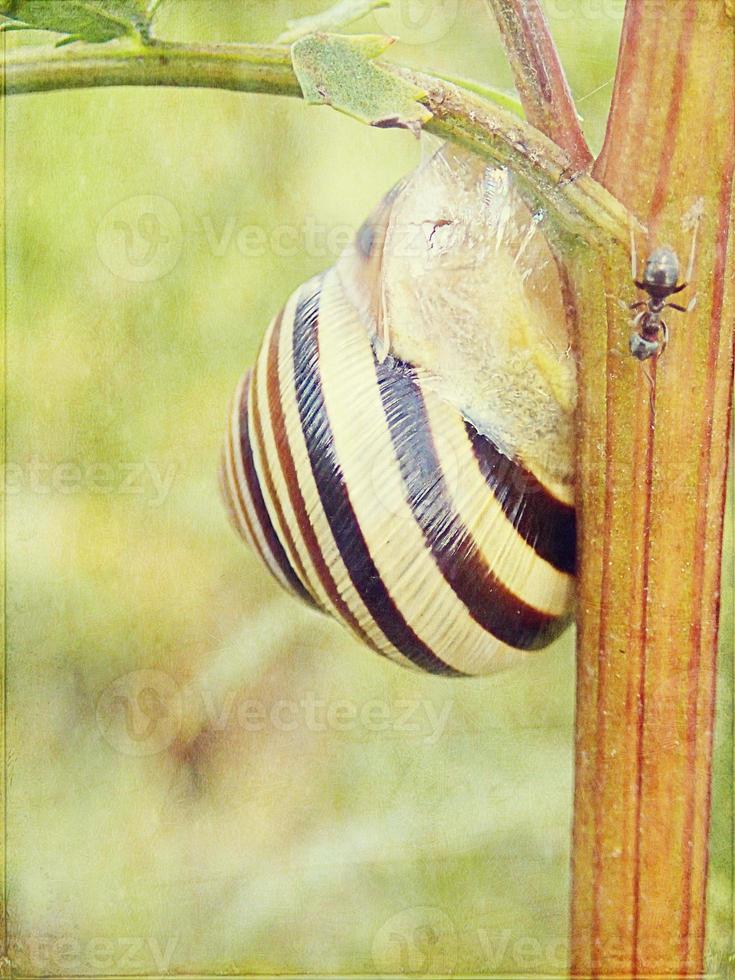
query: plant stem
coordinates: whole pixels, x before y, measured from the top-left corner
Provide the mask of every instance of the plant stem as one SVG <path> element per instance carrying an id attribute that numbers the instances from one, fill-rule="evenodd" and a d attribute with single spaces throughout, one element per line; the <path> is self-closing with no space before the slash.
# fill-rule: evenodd
<path id="1" fill-rule="evenodd" d="M 81 44 L 62 49 L 28 49 L 5 59 L 5 93 L 13 95 L 103 86 L 125 85 L 203 87 L 300 97 L 301 89 L 291 66 L 289 48 L 276 45 L 196 45 L 162 42 L 144 46 L 129 42 L 114 42 L 102 45 Z M 427 92 L 423 100 L 433 114 L 424 129 L 444 138 L 454 140 L 492 161 L 510 167 L 531 194 L 568 233 L 598 245 L 627 241 L 632 218 L 617 200 L 587 174 L 576 174 L 569 155 L 533 126 L 490 101 L 443 80 L 383 62 L 380 66 L 403 76 Z"/>
<path id="2" fill-rule="evenodd" d="M 554 213 L 565 231 L 599 247 L 608 247 L 614 242 L 621 244 L 629 241 L 631 223 L 642 229 L 628 211 L 596 181 L 588 175 L 573 173 L 568 154 L 543 134 L 513 114 L 478 96 L 419 72 L 396 69 L 426 91 L 424 102 L 432 112 L 432 118 L 423 126 L 427 131 L 465 146 L 472 151 L 510 168 L 515 179 L 524 183 L 537 205 Z"/>
<path id="3" fill-rule="evenodd" d="M 5 60 L 5 94 L 10 95 L 105 86 L 169 86 L 215 88 L 244 92 L 267 92 L 280 95 L 300 96 L 301 90 L 292 68 L 289 48 L 277 45 L 224 44 L 203 45 L 160 42 L 147 45 L 126 41 L 103 44 L 78 44 L 67 48 L 55 49 L 46 47 L 22 49 Z"/>
<path id="4" fill-rule="evenodd" d="M 629 0 L 607 140 L 592 177 L 578 173 L 584 153 L 566 84 L 550 53 L 545 28 L 521 32 L 539 62 L 553 80 L 548 91 L 528 73 L 519 86 L 527 112 L 538 129 L 461 87 L 403 68 L 382 64 L 421 86 L 432 117 L 425 128 L 510 168 L 542 206 L 549 208 L 566 231 L 609 250 L 602 261 L 582 248 L 570 254 L 578 290 L 580 375 L 579 492 L 581 543 L 572 932 L 572 969 L 580 975 L 695 974 L 702 971 L 712 723 L 721 537 L 732 381 L 734 248 L 729 238 L 732 201 L 735 83 L 732 25 L 721 2 Z M 287 48 L 274 45 L 189 45 L 161 42 L 143 47 L 137 44 L 75 45 L 62 50 L 26 49 L 4 63 L 7 95 L 110 85 L 186 86 L 301 96 Z M 631 211 L 651 225 L 653 241 L 670 241 L 685 256 L 691 234 L 682 230 L 681 217 L 699 198 L 704 201 L 697 274 L 700 299 L 696 312 L 674 324 L 672 341 L 663 361 L 640 365 L 627 353 L 628 317 L 618 310 L 617 298 L 632 298 L 627 248 Z M 492 0 L 496 10 L 519 14 L 537 7 L 533 0 Z"/>
<path id="5" fill-rule="evenodd" d="M 664 358 L 640 364 L 628 354 L 629 317 L 618 307 L 617 298 L 633 299 L 628 256 L 617 250 L 596 273 L 581 290 L 578 489 L 582 550 L 579 590 L 575 819 L 573 844 L 572 973 L 585 976 L 696 975 L 702 973 L 721 549 L 732 389 L 735 252 L 730 235 L 735 145 L 735 65 L 732 24 L 722 3 L 628 1 L 614 99 L 604 148 L 593 173 L 650 227 L 651 237 L 638 248 L 670 242 L 684 260 L 693 236 L 681 220 L 699 202 L 702 207 L 695 278 L 699 301 L 695 312 L 668 316 L 672 338 Z"/>
<path id="6" fill-rule="evenodd" d="M 571 93 L 543 12 L 537 0 L 486 0 L 496 19 L 520 97 L 529 121 L 567 152 L 573 167 L 580 171 L 589 168 L 593 160 L 581 129 Z"/>

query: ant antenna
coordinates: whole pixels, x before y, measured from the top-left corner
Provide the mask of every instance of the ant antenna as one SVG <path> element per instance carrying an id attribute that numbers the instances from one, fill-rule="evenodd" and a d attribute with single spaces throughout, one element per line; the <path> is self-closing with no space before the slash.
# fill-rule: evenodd
<path id="1" fill-rule="evenodd" d="M 634 282 L 638 277 L 638 271 L 637 252 L 634 226 L 631 220 L 630 229 L 631 261 L 631 277 Z"/>
<path id="2" fill-rule="evenodd" d="M 694 229 L 692 237 L 692 242 L 686 276 L 686 281 L 691 282 L 693 276 L 696 252 L 697 240 L 701 215 L 697 217 L 694 225 Z"/>
<path id="3" fill-rule="evenodd" d="M 697 241 L 699 226 L 704 212 L 703 199 L 699 198 L 690 209 L 684 217 L 682 221 L 683 228 L 688 229 L 693 229 L 692 241 L 686 275 L 686 282 L 691 282 L 694 270 Z"/>

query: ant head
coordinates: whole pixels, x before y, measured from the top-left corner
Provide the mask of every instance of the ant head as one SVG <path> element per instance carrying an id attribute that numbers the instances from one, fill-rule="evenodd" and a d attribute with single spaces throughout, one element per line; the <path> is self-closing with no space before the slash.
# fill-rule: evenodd
<path id="1" fill-rule="evenodd" d="M 666 246 L 655 249 L 649 256 L 645 265 L 642 283 L 645 289 L 653 295 L 666 295 L 676 287 L 679 275 L 679 262 L 676 254 L 671 247 Z"/>

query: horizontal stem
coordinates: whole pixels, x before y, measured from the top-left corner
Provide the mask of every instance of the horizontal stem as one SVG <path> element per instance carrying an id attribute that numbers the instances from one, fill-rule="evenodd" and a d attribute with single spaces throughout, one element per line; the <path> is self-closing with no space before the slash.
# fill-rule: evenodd
<path id="1" fill-rule="evenodd" d="M 130 41 L 104 44 L 85 44 L 63 49 L 33 47 L 7 57 L 5 61 L 5 94 L 12 95 L 106 86 L 169 86 L 215 88 L 245 92 L 265 92 L 298 97 L 302 93 L 292 67 L 289 48 L 277 45 L 226 44 L 200 45 L 160 42 L 144 46 Z"/>
<path id="2" fill-rule="evenodd" d="M 636 219 L 600 184 L 588 175 L 575 170 L 566 151 L 525 121 L 480 97 L 421 73 L 401 69 L 401 73 L 426 91 L 425 101 L 433 116 L 424 126 L 425 130 L 465 146 L 470 150 L 509 168 L 542 207 L 551 211 L 565 231 L 599 247 L 615 243 L 629 248 L 631 224 L 643 231 Z"/>
<path id="3" fill-rule="evenodd" d="M 301 89 L 292 67 L 289 47 L 276 45 L 240 44 L 195 45 L 161 41 L 146 46 L 127 41 L 101 45 L 83 44 L 62 49 L 30 48 L 11 55 L 5 59 L 5 94 L 14 95 L 103 86 L 163 86 L 200 87 L 301 97 Z M 380 67 L 393 71 L 422 88 L 433 118 L 425 125 L 427 131 L 462 144 L 490 161 L 508 166 L 544 208 L 556 217 L 564 230 L 599 246 L 617 242 L 627 246 L 632 219 L 626 209 L 590 176 L 577 172 L 568 154 L 533 126 L 485 99 L 441 79 L 383 62 Z"/>

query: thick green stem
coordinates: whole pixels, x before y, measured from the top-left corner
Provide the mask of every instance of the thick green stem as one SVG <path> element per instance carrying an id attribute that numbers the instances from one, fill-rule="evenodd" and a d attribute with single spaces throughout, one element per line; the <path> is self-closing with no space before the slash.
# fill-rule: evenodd
<path id="1" fill-rule="evenodd" d="M 5 62 L 5 92 L 12 95 L 104 86 L 162 86 L 201 87 L 301 97 L 301 90 L 291 65 L 290 48 L 274 45 L 193 45 L 164 42 L 143 46 L 126 41 L 101 45 L 82 44 L 65 49 L 33 48 L 10 55 Z M 624 207 L 588 174 L 578 175 L 569 154 L 528 123 L 491 102 L 446 81 L 383 62 L 382 67 L 396 72 L 425 90 L 424 102 L 433 114 L 424 129 L 435 134 L 460 143 L 489 160 L 510 167 L 531 194 L 567 232 L 597 245 L 627 242 L 632 219 Z"/>
<path id="2" fill-rule="evenodd" d="M 289 48 L 277 45 L 224 44 L 202 45 L 161 42 L 144 46 L 126 41 L 106 44 L 80 44 L 66 49 L 38 48 L 22 49 L 5 60 L 5 94 L 10 95 L 107 86 L 168 86 L 216 88 L 244 92 L 263 92 L 299 97 L 301 90 L 292 68 Z"/>
<path id="3" fill-rule="evenodd" d="M 650 229 L 649 240 L 639 239 L 640 252 L 670 243 L 682 258 L 682 280 L 698 215 L 696 274 L 683 303 L 697 290 L 698 303 L 686 316 L 667 310 L 671 338 L 664 357 L 641 364 L 629 355 L 630 316 L 616 301 L 635 299 L 628 256 L 615 249 L 602 268 L 576 270 L 580 294 L 577 500 L 582 550 L 579 584 L 575 826 L 573 847 L 572 966 L 575 976 L 700 976 L 703 970 L 712 746 L 721 555 L 730 410 L 732 402 L 735 257 L 732 229 L 735 164 L 735 66 L 733 26 L 723 2 L 628 0 L 614 98 L 605 145 L 593 171 Z"/>

